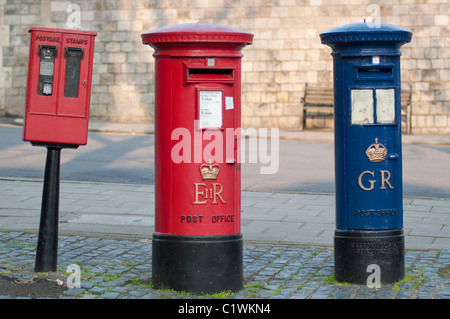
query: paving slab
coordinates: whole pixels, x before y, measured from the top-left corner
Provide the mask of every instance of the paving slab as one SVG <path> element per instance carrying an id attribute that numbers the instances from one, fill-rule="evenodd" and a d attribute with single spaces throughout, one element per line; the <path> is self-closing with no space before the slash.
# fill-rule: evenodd
<path id="1" fill-rule="evenodd" d="M 384 299 L 450 299 L 450 200 L 431 198 L 404 198 L 407 208 L 404 215 L 404 225 L 406 249 L 405 257 L 408 280 L 397 285 L 384 285 L 378 290 L 362 285 L 342 285 L 334 281 L 333 239 L 335 223 L 333 194 L 315 194 L 242 191 L 242 231 L 244 238 L 244 290 L 224 298 L 241 299 Z M 68 275 L 66 270 L 69 265 L 80 265 L 83 274 L 80 287 L 66 289 L 63 294 L 47 296 L 42 294 L 39 298 L 90 299 L 169 299 L 212 298 L 151 289 L 151 240 L 154 229 L 154 187 L 146 185 L 130 185 L 61 181 L 58 262 L 58 271 L 47 276 L 54 284 L 58 279 L 67 285 Z M 42 193 L 42 180 L 22 180 L 2 178 L 0 182 L 0 187 L 5 190 L 0 202 L 0 275 L 15 279 L 33 280 L 37 275 L 33 271 Z M 9 295 L 0 292 L 0 299 L 37 298 L 28 296 Z"/>
<path id="2" fill-rule="evenodd" d="M 133 238 L 149 239 L 154 230 L 154 186 L 102 183 L 61 181 L 60 194 L 60 233 L 70 235 L 79 234 L 111 238 L 129 236 Z M 241 218 L 244 241 L 258 243 L 300 245 L 314 245 L 332 247 L 335 224 L 335 198 L 333 194 L 318 194 L 241 191 L 242 211 Z M 444 249 L 450 247 L 450 200 L 434 198 L 405 198 L 404 220 L 405 244 L 407 249 Z M 0 186 L 7 193 L 0 195 L 0 231 L 38 231 L 43 182 L 38 180 L 22 180 L 3 178 L 0 182 Z"/>

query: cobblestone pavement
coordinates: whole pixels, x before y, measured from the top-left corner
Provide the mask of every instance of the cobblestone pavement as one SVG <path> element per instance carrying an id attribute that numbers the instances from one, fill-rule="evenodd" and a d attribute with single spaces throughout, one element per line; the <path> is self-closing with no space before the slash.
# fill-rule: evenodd
<path id="1" fill-rule="evenodd" d="M 1 299 L 24 298 L 107 299 L 199 299 L 203 298 L 262 299 L 450 299 L 450 249 L 443 249 L 435 251 L 409 250 L 405 253 L 406 279 L 395 284 L 383 285 L 379 289 L 369 288 L 365 285 L 338 284 L 333 278 L 333 249 L 291 246 L 244 244 L 244 288 L 237 294 L 205 296 L 151 289 L 151 243 L 147 240 L 124 240 L 74 236 L 59 236 L 58 269 L 55 273 L 34 273 L 34 266 L 37 235 L 23 232 L 0 232 L 0 277 L 12 279 L 23 285 L 30 284 L 38 278 L 44 278 L 52 283 L 75 284 L 73 273 L 68 267 L 75 264 L 80 268 L 81 278 L 79 287 L 70 288 L 56 294 L 45 295 L 44 291 L 32 296 L 23 295 L 11 296 L 0 293 Z"/>

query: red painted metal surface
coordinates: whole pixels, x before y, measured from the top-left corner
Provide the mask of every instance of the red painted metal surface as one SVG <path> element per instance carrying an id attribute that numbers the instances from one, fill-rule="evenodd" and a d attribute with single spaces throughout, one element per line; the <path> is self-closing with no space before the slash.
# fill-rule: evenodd
<path id="1" fill-rule="evenodd" d="M 203 236 L 240 234 L 240 165 L 238 155 L 240 139 L 241 89 L 241 49 L 252 42 L 253 35 L 236 29 L 212 24 L 194 23 L 162 28 L 142 35 L 142 41 L 155 49 L 155 196 L 155 233 Z"/>
<path id="2" fill-rule="evenodd" d="M 84 145 L 87 143 L 89 112 L 94 46 L 96 32 L 47 28 L 31 27 L 29 31 L 31 33 L 30 52 L 24 128 L 24 141 L 47 143 Z M 49 66 L 41 63 L 41 52 L 42 48 L 49 48 L 55 52 L 53 69 Z M 72 64 L 68 63 L 70 52 L 76 52 L 82 56 L 75 68 L 79 68 L 79 73 L 66 75 L 66 70 L 73 72 Z M 40 76 L 45 75 L 52 78 L 51 88 L 45 94 L 39 93 Z M 65 81 L 69 78 L 73 78 L 67 89 Z M 73 94 L 66 93 L 71 89 Z"/>

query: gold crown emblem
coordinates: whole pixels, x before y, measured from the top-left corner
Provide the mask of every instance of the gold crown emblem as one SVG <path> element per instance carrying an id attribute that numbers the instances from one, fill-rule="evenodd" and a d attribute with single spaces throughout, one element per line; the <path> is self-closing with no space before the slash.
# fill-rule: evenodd
<path id="1" fill-rule="evenodd" d="M 385 158 L 387 154 L 387 150 L 385 146 L 382 144 L 378 143 L 378 138 L 375 138 L 375 143 L 369 146 L 365 153 L 371 162 L 379 162 L 384 161 Z"/>
<path id="2" fill-rule="evenodd" d="M 202 176 L 203 180 L 208 181 L 212 180 L 216 180 L 220 171 L 220 166 L 217 164 L 212 164 L 212 160 L 210 159 L 208 163 L 209 164 L 202 164 L 199 169 Z"/>

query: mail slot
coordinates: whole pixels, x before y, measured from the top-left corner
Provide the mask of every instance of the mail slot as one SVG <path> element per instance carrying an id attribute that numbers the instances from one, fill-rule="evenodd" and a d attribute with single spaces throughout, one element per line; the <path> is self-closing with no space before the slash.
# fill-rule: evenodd
<path id="1" fill-rule="evenodd" d="M 154 48 L 156 85 L 155 94 L 155 227 L 152 243 L 153 260 L 152 265 L 153 284 L 160 288 L 209 293 L 226 290 L 237 291 L 243 286 L 242 252 L 243 247 L 240 223 L 240 165 L 238 158 L 240 135 L 241 50 L 247 45 L 252 43 L 253 35 L 240 30 L 219 25 L 202 23 L 189 23 L 180 25 L 165 27 L 142 35 L 142 42 Z"/>
<path id="2" fill-rule="evenodd" d="M 95 36 L 96 32 L 34 27 L 30 27 L 29 31 L 31 35 L 24 129 L 23 139 L 35 144 L 44 143 L 75 145 L 85 145 L 87 141 L 91 84 Z"/>
<path id="3" fill-rule="evenodd" d="M 356 74 L 356 80 L 359 81 L 371 81 L 388 80 L 392 80 L 393 74 L 393 67 L 391 66 L 380 67 L 368 66 L 361 66 L 355 68 Z"/>
<path id="4" fill-rule="evenodd" d="M 233 80 L 234 78 L 233 74 L 235 70 L 231 69 L 215 69 L 193 68 L 189 68 L 188 71 L 188 79 L 191 80 L 203 80 L 207 81 L 209 80 L 214 81 L 229 80 Z"/>
<path id="5" fill-rule="evenodd" d="M 367 268 L 374 264 L 380 267 L 381 282 L 388 283 L 401 279 L 404 275 L 404 244 L 403 223 L 402 168 L 400 96 L 401 92 L 400 47 L 411 40 L 412 33 L 399 27 L 383 24 L 378 27 L 373 28 L 366 23 L 356 23 L 335 28 L 320 35 L 322 43 L 331 47 L 334 65 L 335 137 L 336 226 L 334 239 L 335 251 L 335 273 L 337 280 L 341 281 L 365 284 L 369 274 Z"/>

